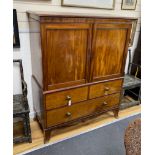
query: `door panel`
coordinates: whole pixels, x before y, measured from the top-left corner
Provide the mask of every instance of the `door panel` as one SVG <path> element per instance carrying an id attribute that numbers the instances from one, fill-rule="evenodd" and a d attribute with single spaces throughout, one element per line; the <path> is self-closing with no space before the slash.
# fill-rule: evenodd
<path id="1" fill-rule="evenodd" d="M 123 62 L 124 60 L 127 41 L 128 31 L 128 24 L 127 26 L 122 24 L 96 24 L 94 30 L 94 32 L 93 37 L 94 35 L 93 42 L 92 56 L 91 65 L 91 81 L 96 81 L 110 78 L 120 76 L 123 74 Z"/>
<path id="2" fill-rule="evenodd" d="M 51 25 L 46 25 L 46 50 L 46 54 L 45 54 L 47 62 L 45 62 L 46 64 L 46 76 L 45 74 L 46 80 L 46 85 L 48 90 L 58 88 L 80 84 L 85 83 L 87 80 L 87 59 L 89 39 L 89 32 L 90 28 L 89 24 L 49 24 Z"/>

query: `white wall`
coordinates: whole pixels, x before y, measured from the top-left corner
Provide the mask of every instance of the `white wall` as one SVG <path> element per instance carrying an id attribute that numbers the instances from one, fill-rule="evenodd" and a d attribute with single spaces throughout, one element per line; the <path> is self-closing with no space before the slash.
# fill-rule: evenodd
<path id="1" fill-rule="evenodd" d="M 21 47 L 16 49 L 14 49 L 13 58 L 16 59 L 20 58 L 23 62 L 24 74 L 25 79 L 28 85 L 28 98 L 30 109 L 30 116 L 32 117 L 34 116 L 33 105 L 32 93 L 31 84 L 31 77 L 32 73 L 31 66 L 30 43 L 29 38 L 29 33 L 33 32 L 29 32 L 29 28 L 28 19 L 26 13 L 26 11 L 48 11 L 59 12 L 80 13 L 90 13 L 95 15 L 96 14 L 101 14 L 104 16 L 118 16 L 133 17 L 137 17 L 138 19 L 138 23 L 137 27 L 133 46 L 131 48 L 133 53 L 136 47 L 138 39 L 140 29 L 141 19 L 141 10 L 140 3 L 141 5 L 141 0 L 137 0 L 137 3 L 136 10 L 121 10 L 121 4 L 122 0 L 115 0 L 115 10 L 94 9 L 88 8 L 65 7 L 61 7 L 61 0 L 54 0 L 48 1 L 44 0 L 40 1 L 36 0 L 14 0 L 13 5 L 14 3 L 14 8 L 17 9 L 17 14 L 19 30 L 20 39 Z M 20 91 L 19 87 L 19 83 L 15 80 L 14 81 L 14 93 L 18 93 Z M 15 71 L 14 74 L 14 79 L 18 79 L 17 78 L 18 74 L 17 75 Z M 34 32 L 32 33 L 36 33 L 38 32 Z M 127 69 L 127 64 L 126 67 Z"/>

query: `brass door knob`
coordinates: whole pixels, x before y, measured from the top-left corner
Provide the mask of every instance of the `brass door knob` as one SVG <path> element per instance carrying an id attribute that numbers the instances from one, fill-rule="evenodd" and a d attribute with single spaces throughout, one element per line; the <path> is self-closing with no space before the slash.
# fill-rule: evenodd
<path id="1" fill-rule="evenodd" d="M 70 111 L 69 113 L 68 111 L 66 114 L 67 117 L 70 117 L 71 115 Z"/>

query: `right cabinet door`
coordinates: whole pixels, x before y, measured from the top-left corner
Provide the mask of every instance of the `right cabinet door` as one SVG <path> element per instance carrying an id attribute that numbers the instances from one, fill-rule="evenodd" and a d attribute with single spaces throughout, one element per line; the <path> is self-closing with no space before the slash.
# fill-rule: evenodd
<path id="1" fill-rule="evenodd" d="M 130 36 L 131 25 L 129 24 L 118 24 L 114 23 L 116 24 L 96 24 L 94 25 L 93 36 L 93 40 L 91 56 L 91 64 L 90 81 L 100 81 L 106 79 L 118 77 L 123 75 L 124 73 L 124 69 L 127 52 L 128 45 Z"/>

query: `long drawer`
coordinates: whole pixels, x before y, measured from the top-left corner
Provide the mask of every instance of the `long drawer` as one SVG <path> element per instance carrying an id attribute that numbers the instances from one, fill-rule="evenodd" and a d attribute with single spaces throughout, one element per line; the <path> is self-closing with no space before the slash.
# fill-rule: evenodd
<path id="1" fill-rule="evenodd" d="M 120 93 L 116 93 L 118 94 L 109 95 L 109 96 L 102 97 L 95 99 L 89 100 L 75 104 L 71 106 L 61 108 L 53 110 L 47 111 L 47 127 L 55 126 L 56 125 L 70 121 L 75 119 L 96 113 L 100 112 L 117 105 L 119 104 Z"/>
<path id="2" fill-rule="evenodd" d="M 120 92 L 122 85 L 122 81 L 123 83 L 122 79 L 118 79 L 120 80 L 111 81 L 102 83 L 96 84 L 90 86 L 89 97 L 89 99 L 91 99 L 107 95 Z"/>
<path id="3" fill-rule="evenodd" d="M 81 88 L 72 89 L 59 92 L 51 93 L 52 94 L 47 94 L 45 97 L 46 110 L 48 110 L 61 107 L 74 104 L 74 103 L 83 101 L 87 100 L 88 94 L 88 87 L 79 87 Z"/>

